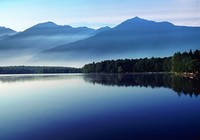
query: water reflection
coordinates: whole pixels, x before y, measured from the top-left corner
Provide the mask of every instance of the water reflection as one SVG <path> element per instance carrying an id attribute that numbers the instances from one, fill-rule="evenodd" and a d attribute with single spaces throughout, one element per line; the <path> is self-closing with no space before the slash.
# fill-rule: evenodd
<path id="1" fill-rule="evenodd" d="M 174 77 L 171 75 L 138 75 L 124 74 L 116 75 L 95 74 L 91 75 L 77 74 L 67 74 L 65 75 L 14 75 L 0 76 L 0 87 L 1 91 L 0 98 L 0 108 L 1 112 L 0 119 L 0 140 L 134 140 L 142 139 L 163 140 L 186 139 L 199 140 L 200 120 L 200 114 L 199 110 L 200 104 L 200 98 L 191 98 L 188 96 L 183 96 L 180 98 L 170 89 L 174 89 L 178 93 L 183 94 L 183 90 L 187 94 L 196 91 L 198 96 L 199 90 L 199 83 L 198 79 L 188 79 L 180 77 Z M 139 88 L 141 87 L 149 87 L 147 88 Z M 164 88 L 156 88 L 158 87 L 166 87 Z"/>
<path id="2" fill-rule="evenodd" d="M 196 78 L 192 78 L 194 79 L 178 76 L 176 76 L 168 74 L 89 74 L 84 76 L 84 80 L 87 82 L 95 84 L 99 84 L 109 86 L 126 86 L 124 87 L 133 86 L 146 87 L 157 88 L 161 87 L 173 89 L 179 96 L 183 94 L 193 96 L 193 95 L 198 96 L 200 93 L 200 79 Z"/>
<path id="3" fill-rule="evenodd" d="M 1 75 L 0 78 L 0 82 L 4 83 L 19 82 L 37 81 L 41 81 L 58 80 L 62 80 L 66 79 L 70 80 L 71 79 L 78 79 L 82 78 L 82 74 L 26 74 L 22 75 L 24 74 L 14 75 L 15 74 L 11 75 Z"/>
<path id="4" fill-rule="evenodd" d="M 200 94 L 200 79 L 196 78 L 192 78 L 194 79 L 179 76 L 175 76 L 170 74 L 59 74 L 51 74 L 47 75 L 1 75 L 0 78 L 0 82 L 3 83 L 19 82 L 38 81 L 61 80 L 80 79 L 84 79 L 84 81 L 89 83 L 96 84 L 100 84 L 106 86 L 116 86 L 121 87 L 119 86 L 130 87 L 128 86 L 137 87 L 144 87 L 159 88 L 161 87 L 173 89 L 180 97 L 183 93 L 184 95 L 197 96 Z"/>

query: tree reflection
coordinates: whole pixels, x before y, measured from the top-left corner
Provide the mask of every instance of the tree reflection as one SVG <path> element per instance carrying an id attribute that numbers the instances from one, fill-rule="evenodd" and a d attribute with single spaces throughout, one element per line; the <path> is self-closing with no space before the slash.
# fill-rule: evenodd
<path id="1" fill-rule="evenodd" d="M 167 74 L 88 74 L 84 75 L 84 80 L 87 82 L 95 84 L 99 84 L 109 86 L 123 86 L 127 87 L 129 86 L 144 87 L 159 88 L 161 87 L 173 89 L 179 96 L 183 94 L 193 96 L 193 95 L 198 96 L 200 93 L 200 80 L 197 78 L 189 78 Z"/>

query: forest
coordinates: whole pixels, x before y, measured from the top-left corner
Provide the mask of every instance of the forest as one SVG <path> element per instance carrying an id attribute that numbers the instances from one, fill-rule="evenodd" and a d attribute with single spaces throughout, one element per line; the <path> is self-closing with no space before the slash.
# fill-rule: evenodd
<path id="1" fill-rule="evenodd" d="M 4 67 L 0 67 L 0 74 L 35 74 L 52 73 L 80 73 L 81 71 L 82 70 L 77 68 L 63 67 L 54 67 L 38 66 L 8 66 Z"/>
<path id="2" fill-rule="evenodd" d="M 182 52 L 184 53 L 179 52 L 175 53 L 172 57 L 157 58 L 151 57 L 153 58 L 128 59 L 108 60 L 94 63 L 96 62 L 84 65 L 82 68 L 60 67 L 38 66 L 8 66 L 0 67 L 0 74 L 35 74 L 56 73 L 108 73 L 129 73 L 150 72 L 165 72 L 186 73 L 198 73 L 200 70 L 200 50 L 195 50 L 194 53 L 191 49 L 189 52 Z"/>
<path id="3" fill-rule="evenodd" d="M 200 50 L 195 50 L 194 53 L 191 49 L 189 52 L 185 52 L 181 53 L 179 52 L 175 53 L 172 57 L 156 58 L 152 57 L 153 58 L 129 59 L 108 60 L 95 63 L 95 62 L 88 64 L 87 64 L 82 68 L 82 72 L 85 73 L 125 73 L 146 72 L 171 72 L 182 73 L 186 72 L 193 73 L 198 73 L 200 70 Z"/>

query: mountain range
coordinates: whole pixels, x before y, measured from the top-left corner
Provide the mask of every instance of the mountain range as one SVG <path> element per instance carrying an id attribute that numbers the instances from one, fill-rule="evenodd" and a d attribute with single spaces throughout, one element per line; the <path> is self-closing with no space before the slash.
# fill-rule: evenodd
<path id="1" fill-rule="evenodd" d="M 200 27 L 177 26 L 167 22 L 159 22 L 151 21 L 135 17 L 136 18 L 129 19 L 125 21 L 113 28 L 104 27 L 97 30 L 85 27 L 74 28 L 68 25 L 63 26 L 50 22 L 38 24 L 22 32 L 7 37 L 0 40 L 0 53 L 1 59 L 9 58 L 10 61 L 13 58 L 22 63 L 46 65 L 66 65 L 75 66 L 94 61 L 98 61 L 108 59 L 133 58 L 150 57 L 160 57 L 172 55 L 174 52 L 181 51 L 187 51 L 190 49 L 200 49 Z"/>
<path id="2" fill-rule="evenodd" d="M 33 56 L 42 51 L 48 49 L 52 48 L 56 46 L 73 42 L 87 38 L 92 36 L 102 31 L 104 31 L 110 29 L 109 27 L 101 28 L 96 30 L 91 28 L 85 27 L 79 27 L 75 28 L 68 25 L 58 25 L 52 22 L 44 22 L 46 23 L 41 23 L 29 28 L 26 30 L 22 32 L 20 32 L 11 36 L 10 35 L 0 40 L 0 57 L 2 61 L 6 64 L 12 63 L 12 65 L 16 63 L 15 60 L 17 60 L 17 64 L 26 64 L 28 60 L 30 60 Z"/>

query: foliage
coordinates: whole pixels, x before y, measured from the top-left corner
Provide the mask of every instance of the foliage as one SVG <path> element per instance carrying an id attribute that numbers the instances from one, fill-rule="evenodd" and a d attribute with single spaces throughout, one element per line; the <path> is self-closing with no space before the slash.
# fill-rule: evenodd
<path id="1" fill-rule="evenodd" d="M 179 52 L 174 54 L 174 56 L 172 58 L 172 71 L 177 72 L 188 72 L 195 73 L 200 71 L 200 50 L 197 50 L 193 52 L 192 53 L 191 49 L 189 53 L 186 52 L 182 53 Z"/>
<path id="2" fill-rule="evenodd" d="M 156 58 L 152 57 L 153 58 L 133 59 L 128 59 L 108 60 L 104 61 L 95 63 L 86 64 L 82 69 L 66 67 L 56 67 L 36 66 L 14 66 L 0 67 L 0 74 L 30 74 L 51 73 L 81 73 L 79 72 L 88 73 L 124 73 L 145 72 L 171 72 L 169 71 L 180 73 L 184 72 L 197 73 L 200 71 L 200 50 L 197 50 L 193 52 L 191 50 L 188 52 L 184 52 L 182 53 L 178 52 L 173 55 L 173 57 Z"/>
<path id="3" fill-rule="evenodd" d="M 81 72 L 81 69 L 66 67 L 54 67 L 38 66 L 7 66 L 5 67 L 0 67 L 0 74 L 35 74 L 52 73 L 77 73 Z"/>
<path id="4" fill-rule="evenodd" d="M 142 72 L 171 72 L 169 71 L 176 72 L 192 72 L 194 73 L 199 71 L 200 69 L 200 53 L 199 49 L 194 52 L 190 51 L 189 53 L 186 52 L 182 53 L 178 52 L 173 55 L 173 57 L 157 58 L 151 57 L 153 58 L 147 59 L 149 58 L 137 59 L 128 59 L 108 60 L 100 62 L 95 63 L 87 64 L 82 68 L 82 72 L 87 73 L 123 73 Z"/>
<path id="5" fill-rule="evenodd" d="M 113 60 L 109 61 L 109 60 L 104 61 L 95 63 L 94 62 L 90 64 L 85 65 L 82 69 L 82 72 L 87 73 L 122 73 L 141 72 L 161 72 L 168 71 L 172 70 L 169 68 L 171 65 L 171 57 L 161 58 L 153 58 L 155 57 L 148 59 L 147 58 L 141 59 L 127 59 L 121 60 L 123 59 Z M 165 65 L 167 66 L 164 66 Z"/>

